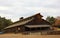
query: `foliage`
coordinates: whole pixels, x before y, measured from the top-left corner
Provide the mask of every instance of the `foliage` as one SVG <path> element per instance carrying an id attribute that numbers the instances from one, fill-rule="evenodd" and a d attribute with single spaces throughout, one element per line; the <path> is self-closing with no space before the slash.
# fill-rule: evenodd
<path id="1" fill-rule="evenodd" d="M 49 16 L 45 19 L 52 24 L 56 23 L 55 22 L 55 18 L 53 17 L 52 17 Z"/>
<path id="2" fill-rule="evenodd" d="M 8 26 L 13 23 L 11 20 L 12 19 L 7 19 L 4 17 L 0 17 L 0 29 L 4 29 L 3 28 Z"/>

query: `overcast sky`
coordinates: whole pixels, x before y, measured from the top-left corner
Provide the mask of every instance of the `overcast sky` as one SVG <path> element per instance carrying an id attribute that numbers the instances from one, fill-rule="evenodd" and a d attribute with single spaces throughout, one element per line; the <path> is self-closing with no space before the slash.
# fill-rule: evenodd
<path id="1" fill-rule="evenodd" d="M 60 16 L 60 0 L 0 0 L 0 16 L 5 17 L 9 19 L 12 19 L 13 21 L 17 21 L 19 18 L 23 16 L 23 17 L 27 17 L 35 14 L 40 12 L 42 16 L 43 15 L 45 19 L 47 16 L 52 16 L 57 17 L 55 16 Z"/>

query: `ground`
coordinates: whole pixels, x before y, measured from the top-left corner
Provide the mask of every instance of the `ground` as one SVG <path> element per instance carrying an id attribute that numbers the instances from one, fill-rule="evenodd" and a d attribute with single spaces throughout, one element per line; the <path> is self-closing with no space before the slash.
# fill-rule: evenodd
<path id="1" fill-rule="evenodd" d="M 38 35 L 32 34 L 34 35 L 28 35 L 16 34 L 2 34 L 1 33 L 0 38 L 60 38 L 60 35 Z"/>

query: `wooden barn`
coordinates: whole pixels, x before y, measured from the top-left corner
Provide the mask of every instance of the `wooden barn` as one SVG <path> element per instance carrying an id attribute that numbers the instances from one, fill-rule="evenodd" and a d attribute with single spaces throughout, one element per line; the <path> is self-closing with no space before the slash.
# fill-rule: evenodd
<path id="1" fill-rule="evenodd" d="M 25 18 L 21 17 L 20 20 L 15 22 L 9 26 L 4 28 L 4 32 L 8 33 L 21 32 L 34 31 L 41 31 L 46 30 L 50 30 L 51 24 L 45 20 L 41 18 L 44 17 L 39 13 L 37 14 L 36 14 L 32 16 Z"/>

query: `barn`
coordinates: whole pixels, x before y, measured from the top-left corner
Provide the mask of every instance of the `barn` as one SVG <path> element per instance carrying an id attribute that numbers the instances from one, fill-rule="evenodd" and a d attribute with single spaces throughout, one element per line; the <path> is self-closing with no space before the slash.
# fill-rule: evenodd
<path id="1" fill-rule="evenodd" d="M 21 17 L 20 20 L 15 22 L 9 26 L 4 28 L 4 32 L 9 33 L 20 32 L 24 32 L 31 31 L 29 32 L 34 31 L 41 31 L 46 30 L 50 30 L 51 24 L 45 20 L 41 18 L 44 17 L 39 13 L 37 14 L 36 14 L 26 18 Z"/>

